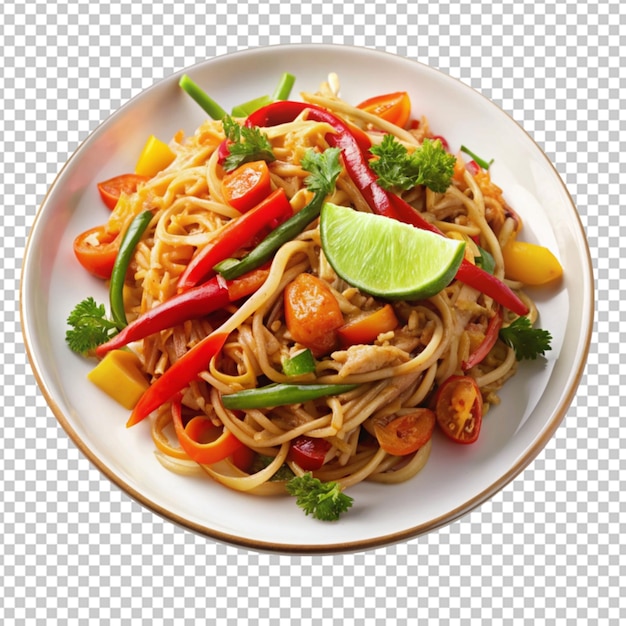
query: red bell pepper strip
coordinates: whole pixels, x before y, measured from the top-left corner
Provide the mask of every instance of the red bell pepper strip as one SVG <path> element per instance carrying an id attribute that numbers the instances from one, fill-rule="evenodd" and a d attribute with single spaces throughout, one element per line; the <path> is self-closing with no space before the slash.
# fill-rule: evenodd
<path id="1" fill-rule="evenodd" d="M 331 447 L 331 443 L 327 439 L 308 437 L 310 436 L 302 435 L 296 438 L 291 442 L 288 455 L 288 459 L 294 462 L 301 468 L 306 471 L 314 471 L 319 469 L 323 466 L 326 455 Z"/>
<path id="2" fill-rule="evenodd" d="M 285 100 L 272 103 L 255 111 L 245 120 L 245 125 L 249 127 L 269 127 L 291 122 L 304 111 L 308 109 L 307 119 L 328 123 L 339 133 L 349 133 L 362 151 L 367 154 L 371 146 L 371 142 L 367 134 L 357 127 L 343 122 L 325 109 L 316 105 L 303 102 Z M 328 133 L 326 139 L 328 140 L 332 133 Z"/>
<path id="3" fill-rule="evenodd" d="M 500 328 L 502 327 L 503 317 L 502 312 L 499 306 L 494 315 L 490 320 L 488 324 L 484 339 L 474 352 L 470 354 L 467 360 L 462 363 L 462 369 L 466 371 L 479 364 L 484 359 L 494 346 L 498 338 Z"/>
<path id="4" fill-rule="evenodd" d="M 210 465 L 218 462 L 230 456 L 244 446 L 231 432 L 225 429 L 215 440 L 208 443 L 200 443 L 203 436 L 216 428 L 210 420 L 202 416 L 195 416 L 187 424 L 183 426 L 182 415 L 181 397 L 178 393 L 171 403 L 172 418 L 176 435 L 181 446 L 188 456 L 197 463 Z"/>
<path id="5" fill-rule="evenodd" d="M 347 125 L 327 110 L 312 104 L 288 101 L 272 103 L 258 110 L 247 119 L 246 124 L 258 126 L 270 126 L 291 121 L 303 110 L 309 109 L 307 118 L 329 123 L 336 132 L 327 134 L 326 139 L 330 145 L 341 148 L 346 170 L 365 199 L 374 212 L 412 225 L 419 228 L 442 234 L 440 230 L 428 222 L 412 207 L 398 196 L 385 190 L 378 184 L 376 174 L 372 171 L 366 158 Z M 519 315 L 526 315 L 529 309 L 518 296 L 501 280 L 464 259 L 455 278 L 493 298 L 497 302 Z"/>
<path id="6" fill-rule="evenodd" d="M 130 427 L 140 422 L 152 412 L 174 397 L 179 392 L 187 386 L 203 371 L 207 369 L 211 359 L 219 353 L 228 337 L 228 333 L 221 332 L 208 335 L 175 362 L 146 390 L 133 410 L 126 426 Z"/>
<path id="7" fill-rule="evenodd" d="M 177 288 L 179 292 L 185 291 L 214 274 L 213 267 L 220 262 L 234 254 L 237 250 L 250 244 L 266 228 L 272 229 L 282 223 L 294 213 L 283 189 L 279 188 L 262 201 L 254 208 L 228 223 L 217 240 L 210 243 L 195 255 L 179 279 Z"/>
<path id="8" fill-rule="evenodd" d="M 96 348 L 96 356 L 102 357 L 111 350 L 121 348 L 132 342 L 137 341 L 162 330 L 173 327 L 188 320 L 202 317 L 224 308 L 230 303 L 253 293 L 261 286 L 268 276 L 268 270 L 256 270 L 238 279 L 227 281 L 220 277 L 216 277 L 199 286 L 177 295 L 148 311 L 140 316 L 111 339 Z"/>

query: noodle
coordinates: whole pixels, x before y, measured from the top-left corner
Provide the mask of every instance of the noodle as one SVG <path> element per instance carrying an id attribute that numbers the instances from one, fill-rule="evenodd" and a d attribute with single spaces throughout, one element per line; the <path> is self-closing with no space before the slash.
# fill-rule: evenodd
<path id="1" fill-rule="evenodd" d="M 176 443 L 168 404 L 150 419 L 157 459 L 167 469 L 186 475 L 207 475 L 231 489 L 262 495 L 285 493 L 284 482 L 272 480 L 281 466 L 300 476 L 305 472 L 289 454 L 291 443 L 300 436 L 326 440 L 328 450 L 322 467 L 312 473 L 321 480 L 337 480 L 343 489 L 366 480 L 389 484 L 408 480 L 422 470 L 432 450 L 431 440 L 409 455 L 397 456 L 385 451 L 375 439 L 375 426 L 428 405 L 439 383 L 462 371 L 461 365 L 485 337 L 487 325 L 495 310 L 492 299 L 455 280 L 440 293 L 424 301 L 392 303 L 401 326 L 379 335 L 373 343 L 335 350 L 316 359 L 315 371 L 297 380 L 308 382 L 359 385 L 348 393 L 271 409 L 227 410 L 220 401 L 223 394 L 291 380 L 282 370 L 283 361 L 303 347 L 293 340 L 285 321 L 283 290 L 300 274 L 310 273 L 325 281 L 346 319 L 355 319 L 385 304 L 349 286 L 336 276 L 322 252 L 317 220 L 305 231 L 276 250 L 263 285 L 240 305 L 231 307 L 227 316 L 189 320 L 178 327 L 149 336 L 135 346 L 147 375 L 154 381 L 204 336 L 216 330 L 229 334 L 225 347 L 181 396 L 185 418 L 201 414 L 268 461 L 265 467 L 252 471 L 241 470 L 231 458 L 208 466 L 194 463 Z M 111 221 L 123 225 L 148 207 L 155 213 L 148 234 L 137 248 L 126 285 L 129 317 L 135 318 L 175 295 L 178 281 L 193 256 L 219 238 L 229 223 L 240 215 L 224 198 L 218 148 L 224 137 L 221 122 L 207 121 L 188 139 L 179 134 L 171 144 L 177 156 L 171 165 L 133 194 L 119 201 Z M 480 254 L 477 242 L 494 257 L 496 277 L 504 277 L 502 248 L 521 226 L 510 216 L 499 189 L 487 178 L 459 170 L 445 194 L 417 188 L 402 195 L 446 236 L 466 241 L 466 256 L 471 261 Z M 295 212 L 305 206 L 309 194 L 303 186 L 308 173 L 299 163 L 308 149 L 325 150 L 331 126 L 300 116 L 291 122 L 264 129 L 277 159 L 269 165 L 272 187 L 284 189 Z M 393 136 L 413 150 L 430 132 L 425 118 L 414 131 L 402 129 L 339 99 L 337 77 L 331 75 L 319 94 L 303 94 L 304 101 L 322 106 L 369 134 L 373 126 Z M 497 392 L 516 371 L 515 351 L 499 342 L 486 359 L 466 374 L 473 376 L 488 404 L 497 402 Z M 362 211 L 372 211 L 350 177 L 342 172 L 330 201 Z M 534 321 L 538 313 L 529 297 L 520 293 Z M 381 132 L 371 132 L 372 142 L 380 142 Z M 517 291 L 524 287 L 519 283 L 509 283 Z"/>

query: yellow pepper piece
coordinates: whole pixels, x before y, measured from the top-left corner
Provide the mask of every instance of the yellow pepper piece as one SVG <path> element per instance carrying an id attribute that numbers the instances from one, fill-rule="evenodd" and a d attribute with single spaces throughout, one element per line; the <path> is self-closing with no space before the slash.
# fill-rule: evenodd
<path id="1" fill-rule="evenodd" d="M 131 352 L 124 350 L 111 350 L 87 376 L 88 379 L 129 411 L 133 409 L 145 391 L 150 386 L 140 369 L 140 362 L 137 356 Z"/>
<path id="2" fill-rule="evenodd" d="M 146 176 L 151 178 L 164 169 L 174 160 L 175 155 L 169 146 L 152 134 L 146 142 L 138 160 L 135 169 L 135 174 Z"/>
<path id="3" fill-rule="evenodd" d="M 502 251 L 504 261 L 506 277 L 512 280 L 520 281 L 528 285 L 542 285 L 560 278 L 563 272 L 561 264 L 549 249 L 540 245 L 511 239 L 504 247 Z"/>

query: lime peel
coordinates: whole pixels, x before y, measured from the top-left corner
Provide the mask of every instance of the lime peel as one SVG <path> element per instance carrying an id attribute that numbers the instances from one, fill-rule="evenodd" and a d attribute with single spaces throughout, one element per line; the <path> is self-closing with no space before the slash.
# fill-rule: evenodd
<path id="1" fill-rule="evenodd" d="M 352 286 L 373 296 L 393 300 L 414 300 L 428 298 L 438 293 L 452 281 L 464 257 L 465 242 L 447 238 L 383 216 L 363 212 L 326 202 L 321 211 L 320 228 L 322 248 L 328 261 L 339 277 Z"/>

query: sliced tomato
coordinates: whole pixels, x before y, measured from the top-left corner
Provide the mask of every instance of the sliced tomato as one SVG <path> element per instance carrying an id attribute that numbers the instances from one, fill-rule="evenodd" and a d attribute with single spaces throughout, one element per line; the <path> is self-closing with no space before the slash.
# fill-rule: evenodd
<path id="1" fill-rule="evenodd" d="M 483 402 L 481 392 L 474 378 L 467 376 L 451 376 L 442 383 L 436 395 L 435 404 L 435 412 L 438 423 L 441 429 L 449 438 L 458 443 L 467 444 L 475 442 L 478 438 L 482 424 Z"/>
<path id="2" fill-rule="evenodd" d="M 123 174 L 104 181 L 97 184 L 97 188 L 104 203 L 110 210 L 114 209 L 122 193 L 131 194 L 135 192 L 140 184 L 148 179 L 148 177 L 132 173 L 130 174 Z"/>
<path id="3" fill-rule="evenodd" d="M 292 441 L 288 455 L 288 459 L 294 462 L 305 471 L 313 471 L 321 468 L 324 462 L 326 455 L 330 449 L 331 445 L 327 440 L 319 438 L 310 437 L 305 435 L 301 435 Z"/>
<path id="4" fill-rule="evenodd" d="M 224 175 L 221 186 L 225 201 L 239 211 L 244 213 L 256 206 L 271 193 L 271 181 L 268 167 L 266 162 L 262 160 L 244 164 Z"/>
<path id="5" fill-rule="evenodd" d="M 435 415 L 432 410 L 425 408 L 416 408 L 412 413 L 399 416 L 387 422 L 374 422 L 374 432 L 381 448 L 393 456 L 404 456 L 415 452 L 429 441 L 435 428 L 436 420 Z"/>
<path id="6" fill-rule="evenodd" d="M 327 284 L 317 277 L 307 273 L 303 273 L 286 286 L 284 293 L 285 321 L 292 338 L 297 342 L 310 349 L 315 357 L 319 357 L 329 353 L 337 345 L 337 329 L 343 325 L 344 319 L 337 300 Z"/>
<path id="7" fill-rule="evenodd" d="M 76 237 L 73 243 L 73 247 L 76 258 L 84 268 L 96 277 L 107 280 L 110 279 L 115 261 L 120 245 L 121 240 L 120 233 L 113 233 L 107 230 L 105 226 L 101 225 L 87 230 Z"/>
<path id="8" fill-rule="evenodd" d="M 359 104 L 357 108 L 366 111 L 400 127 L 404 127 L 407 123 L 410 117 L 411 105 L 410 99 L 407 92 L 402 91 L 376 96 L 368 99 Z"/>
<path id="9" fill-rule="evenodd" d="M 345 348 L 351 345 L 372 343 L 377 338 L 379 334 L 394 330 L 398 325 L 398 321 L 393 308 L 390 304 L 386 304 L 381 308 L 363 317 L 356 319 L 345 324 L 337 331 L 341 345 Z"/>

